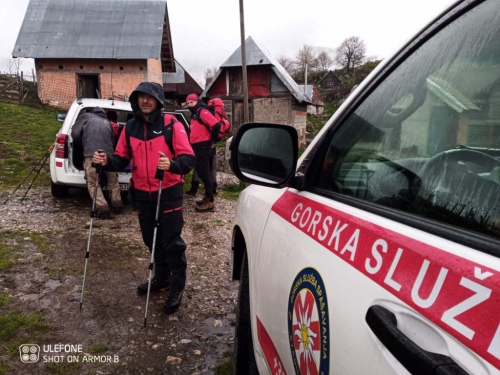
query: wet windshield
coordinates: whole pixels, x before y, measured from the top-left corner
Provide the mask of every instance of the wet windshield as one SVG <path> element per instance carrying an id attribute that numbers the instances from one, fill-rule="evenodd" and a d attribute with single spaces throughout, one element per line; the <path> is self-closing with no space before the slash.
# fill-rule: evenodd
<path id="1" fill-rule="evenodd" d="M 322 170 L 315 183 L 321 188 L 352 196 L 470 229 L 500 237 L 500 12 L 500 0 L 489 0 L 478 6 L 442 30 L 418 49 L 380 84 L 345 123 L 333 139 Z"/>

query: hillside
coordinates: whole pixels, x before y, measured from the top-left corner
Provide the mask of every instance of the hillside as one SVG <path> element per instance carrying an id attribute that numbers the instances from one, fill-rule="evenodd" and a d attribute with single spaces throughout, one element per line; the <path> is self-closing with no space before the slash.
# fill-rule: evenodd
<path id="1" fill-rule="evenodd" d="M 57 110 L 53 109 L 43 109 L 30 106 L 0 103 L 0 122 L 1 126 L 0 137 L 0 190 L 8 189 L 18 185 L 36 163 L 43 157 L 47 150 L 54 141 L 57 133 L 62 124 L 56 120 Z M 49 167 L 47 162 L 35 184 L 50 184 Z"/>

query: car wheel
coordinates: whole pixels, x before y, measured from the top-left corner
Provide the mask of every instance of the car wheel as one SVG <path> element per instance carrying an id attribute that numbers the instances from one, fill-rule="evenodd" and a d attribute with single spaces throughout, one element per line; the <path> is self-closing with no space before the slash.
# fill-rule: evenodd
<path id="1" fill-rule="evenodd" d="M 58 185 L 54 184 L 51 180 L 51 192 L 53 197 L 58 198 L 64 198 L 69 196 L 69 187 L 64 185 Z"/>
<path id="2" fill-rule="evenodd" d="M 255 357 L 252 336 L 251 322 L 250 305 L 249 275 L 248 264 L 248 257 L 246 251 L 244 257 L 242 264 L 238 303 L 238 309 L 235 333 L 233 361 L 233 375 L 258 375 L 258 372 Z"/>

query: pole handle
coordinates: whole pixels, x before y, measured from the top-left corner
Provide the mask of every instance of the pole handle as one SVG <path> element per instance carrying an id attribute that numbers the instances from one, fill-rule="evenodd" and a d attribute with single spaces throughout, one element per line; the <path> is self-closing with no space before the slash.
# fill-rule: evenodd
<path id="1" fill-rule="evenodd" d="M 164 176 L 164 171 L 157 168 L 157 170 L 155 176 L 156 179 L 163 180 Z M 167 156 L 161 156 L 161 158 L 165 158 Z"/>
<path id="2" fill-rule="evenodd" d="M 92 167 L 96 168 L 96 172 L 98 176 L 99 175 L 101 171 L 102 166 L 100 165 L 102 164 L 99 164 L 92 162 Z M 100 154 L 104 153 L 105 152 L 101 149 L 99 149 L 96 151 Z"/>

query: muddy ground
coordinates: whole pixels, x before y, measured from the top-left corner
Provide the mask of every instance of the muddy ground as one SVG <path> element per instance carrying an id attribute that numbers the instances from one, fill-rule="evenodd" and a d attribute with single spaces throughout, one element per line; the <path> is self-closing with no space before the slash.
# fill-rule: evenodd
<path id="1" fill-rule="evenodd" d="M 162 312 L 166 292 L 152 294 L 149 307 L 148 329 L 142 329 L 146 297 L 136 295 L 136 286 L 148 279 L 149 252 L 142 242 L 137 217 L 129 205 L 125 205 L 125 211 L 111 220 L 95 220 L 83 308 L 79 311 L 80 294 L 88 234 L 89 213 L 91 201 L 86 192 L 78 189 L 72 190 L 70 199 L 53 199 L 48 187 L 39 187 L 22 205 L 14 201 L 0 207 L 0 234 L 2 243 L 14 250 L 11 256 L 12 264 L 0 273 L 0 294 L 11 297 L 10 302 L 0 309 L 0 316 L 16 310 L 26 315 L 41 313 L 46 329 L 19 333 L 19 344 L 29 339 L 42 348 L 55 344 L 81 345 L 84 350 L 72 354 L 79 358 L 79 363 L 69 363 L 66 353 L 41 354 L 66 356 L 61 364 L 47 364 L 41 359 L 35 364 L 21 364 L 17 343 L 11 351 L 3 350 L 0 342 L 0 361 L 9 374 L 214 374 L 220 371 L 215 368 L 228 360 L 232 351 L 238 283 L 231 280 L 230 268 L 231 260 L 230 245 L 236 201 L 218 198 L 216 212 L 199 214 L 194 212 L 195 198 L 186 195 L 184 205 L 185 228 L 182 236 L 187 244 L 188 267 L 186 288 L 181 309 L 169 317 Z M 98 355 L 104 363 L 82 363 L 83 358 L 90 359 L 86 354 Z"/>

